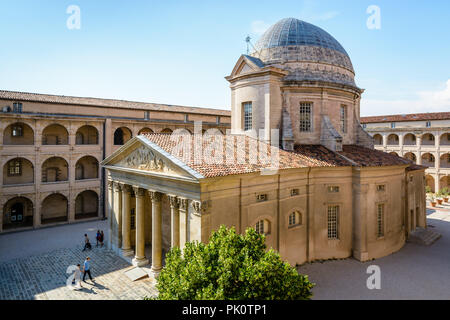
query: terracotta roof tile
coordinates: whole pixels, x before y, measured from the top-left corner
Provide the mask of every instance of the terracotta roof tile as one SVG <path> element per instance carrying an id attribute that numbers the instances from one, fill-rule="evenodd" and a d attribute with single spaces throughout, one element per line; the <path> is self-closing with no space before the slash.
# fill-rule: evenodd
<path id="1" fill-rule="evenodd" d="M 162 111 L 190 113 L 226 116 L 231 116 L 231 111 L 226 110 L 207 108 L 180 106 L 140 102 L 121 100 L 97 98 L 85 97 L 79 97 L 56 95 L 42 94 L 10 91 L 0 90 L 0 99 L 49 103 L 55 103 L 73 105 L 79 105 L 122 108 L 133 109 L 138 109 L 154 111 Z"/>
<path id="2" fill-rule="evenodd" d="M 338 153 L 344 156 L 356 163 L 358 165 L 363 167 L 367 167 L 390 166 L 412 164 L 412 161 L 404 158 L 377 150 L 355 145 L 343 145 L 343 151 Z"/>
<path id="3" fill-rule="evenodd" d="M 213 177 L 256 172 L 265 169 L 271 169 L 271 165 L 270 160 L 266 162 L 254 158 L 249 151 L 249 147 L 250 143 L 254 143 L 258 140 L 242 135 L 234 135 L 237 142 L 239 138 L 245 140 L 245 148 L 238 148 L 237 143 L 233 149 L 224 143 L 221 148 L 219 143 L 211 142 L 207 139 L 204 139 L 202 145 L 204 149 L 211 143 L 213 143 L 212 150 L 220 150 L 222 163 L 212 163 L 202 158 L 197 161 L 194 158 L 194 139 L 192 135 L 187 140 L 191 145 L 190 150 L 192 155 L 187 159 L 183 159 L 183 155 L 175 149 L 178 140 L 183 137 L 173 138 L 171 134 L 144 134 L 145 138 L 156 144 L 164 150 L 180 160 L 190 167 L 205 177 Z M 351 166 L 351 163 L 322 146 L 318 145 L 314 146 L 297 146 L 295 152 L 290 152 L 279 149 L 262 142 L 260 142 L 261 147 L 266 148 L 269 158 L 273 151 L 278 150 L 279 154 L 279 164 L 278 169 L 317 167 Z M 227 150 L 235 155 L 234 159 L 244 158 L 243 163 L 234 162 L 230 164 L 226 164 L 226 158 Z"/>
<path id="4" fill-rule="evenodd" d="M 446 120 L 450 119 L 450 112 L 440 112 L 436 113 L 424 113 L 414 114 L 396 115 L 374 116 L 365 117 L 361 117 L 361 123 L 377 123 L 392 122 L 413 121 L 417 121 L 440 120 Z"/>

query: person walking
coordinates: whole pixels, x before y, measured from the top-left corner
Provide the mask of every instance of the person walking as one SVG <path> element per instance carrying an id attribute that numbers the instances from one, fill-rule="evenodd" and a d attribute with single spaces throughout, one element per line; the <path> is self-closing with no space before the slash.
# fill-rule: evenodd
<path id="1" fill-rule="evenodd" d="M 96 247 L 98 247 L 100 241 L 101 244 L 100 237 L 101 239 L 101 235 L 100 230 L 97 230 L 96 239 Z"/>
<path id="2" fill-rule="evenodd" d="M 77 264 L 77 269 L 75 271 L 73 284 L 75 285 L 75 289 L 79 289 L 82 288 L 81 283 L 81 268 L 80 264 Z"/>
<path id="3" fill-rule="evenodd" d="M 104 233 L 102 229 L 100 232 L 100 241 L 101 247 L 103 247 L 104 237 Z"/>
<path id="4" fill-rule="evenodd" d="M 87 282 L 85 280 L 86 274 L 88 274 L 91 281 L 93 281 L 91 273 L 90 262 L 90 257 L 87 257 L 85 261 L 84 260 L 83 272 L 84 270 L 83 278 L 83 282 Z"/>
<path id="5" fill-rule="evenodd" d="M 85 243 L 84 247 L 82 251 L 85 251 L 87 249 L 91 250 L 91 248 L 92 248 L 88 237 L 86 233 L 84 236 L 85 236 Z"/>

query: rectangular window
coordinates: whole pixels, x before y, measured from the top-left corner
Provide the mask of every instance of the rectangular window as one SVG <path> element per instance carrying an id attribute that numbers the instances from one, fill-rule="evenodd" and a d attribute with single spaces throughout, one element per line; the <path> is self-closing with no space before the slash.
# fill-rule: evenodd
<path id="1" fill-rule="evenodd" d="M 377 211 L 377 237 L 379 238 L 384 236 L 384 219 L 385 205 L 383 204 L 378 204 Z"/>
<path id="2" fill-rule="evenodd" d="M 339 186 L 328 186 L 328 192 L 332 193 L 336 193 L 339 192 Z"/>
<path id="3" fill-rule="evenodd" d="M 364 123 L 363 125 L 362 123 L 362 127 L 365 129 L 367 126 L 368 125 Z"/>
<path id="4" fill-rule="evenodd" d="M 22 103 L 20 103 L 16 102 L 18 103 L 13 103 L 13 112 L 16 112 L 21 113 L 22 111 Z"/>
<path id="5" fill-rule="evenodd" d="M 339 217 L 339 206 L 337 205 L 330 205 L 332 206 L 328 206 L 328 215 L 327 219 L 328 225 L 328 239 L 332 240 L 339 239 L 338 229 Z"/>
<path id="6" fill-rule="evenodd" d="M 8 176 L 20 176 L 21 174 L 21 161 L 19 160 L 11 160 L 8 165 Z"/>
<path id="7" fill-rule="evenodd" d="M 266 201 L 267 199 L 267 194 L 259 194 L 256 196 L 256 200 L 259 202 Z"/>
<path id="8" fill-rule="evenodd" d="M 428 128 L 431 127 L 431 121 L 427 121 L 426 124 L 427 129 Z"/>
<path id="9" fill-rule="evenodd" d="M 294 196 L 299 195 L 299 189 L 291 189 L 291 196 Z"/>
<path id="10" fill-rule="evenodd" d="M 312 129 L 312 103 L 308 103 L 304 102 L 300 104 L 300 131 L 303 132 L 310 132 Z"/>
<path id="11" fill-rule="evenodd" d="M 395 124 L 396 126 L 395 122 L 392 122 L 391 124 L 391 128 L 395 128 Z"/>
<path id="12" fill-rule="evenodd" d="M 244 118 L 244 129 L 245 131 L 253 129 L 252 128 L 252 102 L 245 102 L 244 104 L 243 102 Z"/>
<path id="13" fill-rule="evenodd" d="M 340 109 L 340 113 L 341 131 L 343 133 L 347 133 L 347 107 L 346 105 L 342 105 Z"/>
<path id="14" fill-rule="evenodd" d="M 150 118 L 150 111 L 145 111 L 144 114 L 144 120 L 149 120 Z"/>
<path id="15" fill-rule="evenodd" d="M 377 191 L 381 192 L 385 191 L 385 185 L 377 185 Z"/>

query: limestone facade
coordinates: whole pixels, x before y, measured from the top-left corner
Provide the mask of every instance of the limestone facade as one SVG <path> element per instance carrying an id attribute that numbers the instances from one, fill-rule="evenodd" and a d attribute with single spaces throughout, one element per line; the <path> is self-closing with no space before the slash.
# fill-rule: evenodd
<path id="1" fill-rule="evenodd" d="M 201 121 L 204 129 L 213 127 L 225 131 L 229 126 L 229 111 L 186 107 L 161 105 L 114 100 L 45 95 L 6 91 L 0 91 L 0 232 L 5 232 L 84 220 L 107 217 L 107 211 L 103 204 L 106 199 L 106 183 L 104 171 L 99 165 L 102 160 L 133 137 L 143 133 L 156 132 L 171 132 L 179 127 L 193 131 L 194 121 Z"/>
<path id="2" fill-rule="evenodd" d="M 435 193 L 445 187 L 450 187 L 450 112 L 443 112 L 441 113 L 415 114 L 407 115 L 367 117 L 362 118 L 362 122 L 365 129 L 374 139 L 376 149 L 406 158 L 417 164 L 428 167 L 426 170 L 426 183 Z"/>

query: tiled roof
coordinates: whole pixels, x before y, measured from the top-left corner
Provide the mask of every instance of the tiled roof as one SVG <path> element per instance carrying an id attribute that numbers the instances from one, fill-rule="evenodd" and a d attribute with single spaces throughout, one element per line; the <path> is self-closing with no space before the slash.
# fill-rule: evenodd
<path id="1" fill-rule="evenodd" d="M 236 141 L 245 141 L 245 148 L 238 148 L 236 143 L 234 149 L 226 145 L 225 140 L 222 146 L 216 141 L 212 141 L 208 139 L 204 139 L 202 143 L 203 150 L 208 147 L 212 150 L 220 152 L 221 164 L 213 161 L 207 161 L 202 157 L 197 162 L 194 158 L 195 154 L 194 147 L 194 137 L 190 136 L 186 138 L 179 137 L 177 138 L 170 134 L 158 134 L 152 133 L 143 136 L 200 174 L 205 178 L 257 172 L 263 169 L 271 169 L 271 165 L 270 161 L 264 162 L 252 157 L 252 164 L 250 160 L 249 144 L 258 140 L 242 135 L 235 135 Z M 290 152 L 278 149 L 260 141 L 261 147 L 266 148 L 269 158 L 272 151 L 279 150 L 279 164 L 278 169 L 304 168 L 311 167 L 348 167 L 352 166 L 373 167 L 402 165 L 413 164 L 409 160 L 379 151 L 353 145 L 345 145 L 342 152 L 334 152 L 321 145 L 296 145 L 294 151 Z M 190 143 L 190 156 L 185 159 L 182 154 L 177 152 L 176 146 L 181 139 Z M 226 158 L 227 150 L 236 157 L 232 159 L 244 159 L 241 164 L 234 161 L 227 165 Z"/>
<path id="2" fill-rule="evenodd" d="M 227 110 L 216 109 L 195 107 L 180 106 L 160 104 L 140 102 L 121 100 L 85 97 L 79 97 L 56 95 L 42 94 L 10 91 L 0 90 L 0 99 L 23 101 L 27 101 L 47 103 L 53 103 L 73 105 L 79 105 L 103 107 L 109 107 L 146 110 L 153 111 L 163 111 L 189 113 L 222 116 L 231 116 L 231 112 Z"/>
<path id="3" fill-rule="evenodd" d="M 258 141 L 245 135 L 235 135 L 237 141 L 241 138 L 245 143 L 245 148 L 240 149 L 235 146 L 234 151 L 229 147 L 224 143 L 221 149 L 219 143 L 214 143 L 213 150 L 220 150 L 222 163 L 209 163 L 203 158 L 198 161 L 194 161 L 194 156 L 183 159 L 182 155 L 176 152 L 175 146 L 178 138 L 172 139 L 171 134 L 147 134 L 143 136 L 154 143 L 173 156 L 177 158 L 191 168 L 199 173 L 206 178 L 211 177 L 223 176 L 256 172 L 271 168 L 270 160 L 267 162 L 263 162 L 258 159 L 250 163 L 249 143 Z M 320 145 L 302 146 L 297 147 L 295 152 L 290 152 L 279 149 L 262 142 L 260 142 L 262 146 L 266 148 L 268 156 L 270 157 L 271 152 L 277 149 L 279 150 L 279 165 L 278 169 L 302 168 L 311 167 L 324 167 L 351 166 L 351 163 L 331 151 Z M 231 164 L 226 164 L 226 150 L 230 150 L 230 154 L 234 152 L 235 158 L 239 159 L 240 155 L 245 161 L 240 164 L 235 161 Z M 195 155 L 193 146 L 194 140 L 192 135 L 189 139 L 191 145 L 190 149 L 192 155 Z M 204 139 L 203 144 L 203 150 L 211 143 L 208 139 Z"/>
<path id="4" fill-rule="evenodd" d="M 412 164 L 412 161 L 404 158 L 377 150 L 366 148 L 361 146 L 353 145 L 343 145 L 343 151 L 339 152 L 339 153 L 352 161 L 359 166 L 366 167 L 392 166 L 401 165 Z"/>
<path id="5" fill-rule="evenodd" d="M 428 168 L 428 167 L 416 164 L 413 164 L 406 168 L 407 171 L 424 170 Z"/>
<path id="6" fill-rule="evenodd" d="M 377 123 L 392 122 L 413 121 L 417 121 L 440 120 L 450 120 L 450 112 L 438 112 L 436 113 L 425 113 L 413 114 L 395 115 L 375 116 L 365 117 L 361 117 L 361 123 Z"/>

